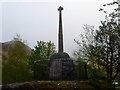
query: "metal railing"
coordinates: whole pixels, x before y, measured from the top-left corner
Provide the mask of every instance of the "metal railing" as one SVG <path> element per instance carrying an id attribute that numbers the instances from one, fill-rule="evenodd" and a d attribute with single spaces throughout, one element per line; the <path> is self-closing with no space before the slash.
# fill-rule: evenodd
<path id="1" fill-rule="evenodd" d="M 78 80 L 87 79 L 87 66 L 86 62 L 79 61 L 73 60 L 69 59 L 71 60 L 63 59 L 56 59 L 52 60 L 40 60 L 34 63 L 34 79 L 37 80 Z M 73 64 L 72 66 L 70 63 L 71 61 Z M 51 65 L 52 63 L 53 65 L 53 66 Z M 51 77 L 52 75 L 52 79 Z"/>

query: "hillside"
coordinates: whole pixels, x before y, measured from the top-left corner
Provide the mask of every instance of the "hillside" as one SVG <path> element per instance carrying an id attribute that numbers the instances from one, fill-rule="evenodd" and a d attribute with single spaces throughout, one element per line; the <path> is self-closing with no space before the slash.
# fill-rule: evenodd
<path id="1" fill-rule="evenodd" d="M 14 45 L 16 41 L 10 41 L 2 43 L 0 41 L 0 57 L 2 60 L 3 61 L 9 60 L 8 59 L 8 50 Z M 27 49 L 28 55 L 30 54 L 32 50 L 29 46 L 25 45 L 26 49 Z"/>

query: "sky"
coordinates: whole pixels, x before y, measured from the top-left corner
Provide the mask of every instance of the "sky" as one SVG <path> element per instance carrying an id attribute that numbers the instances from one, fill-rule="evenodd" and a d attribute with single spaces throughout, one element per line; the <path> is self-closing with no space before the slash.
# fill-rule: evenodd
<path id="1" fill-rule="evenodd" d="M 55 43 L 56 47 L 56 49 L 58 48 L 57 46 L 58 30 L 59 14 L 58 10 L 57 10 L 59 6 L 61 6 L 65 9 L 62 12 L 63 27 L 64 43 L 64 51 L 72 55 L 72 53 L 76 50 L 77 50 L 78 45 L 74 42 L 74 39 L 79 39 L 79 35 L 83 33 L 83 28 L 84 24 L 93 25 L 95 26 L 95 29 L 98 29 L 99 24 L 100 26 L 100 21 L 103 20 L 105 15 L 101 12 L 99 12 L 99 9 L 104 6 L 102 5 L 108 3 L 113 0 L 110 0 L 65 0 L 1 0 L 0 3 L 0 42 L 6 42 L 11 40 L 17 35 L 15 34 L 19 34 L 23 40 L 27 40 L 27 44 L 32 48 L 36 45 L 37 41 L 43 40 L 44 41 L 51 41 Z"/>

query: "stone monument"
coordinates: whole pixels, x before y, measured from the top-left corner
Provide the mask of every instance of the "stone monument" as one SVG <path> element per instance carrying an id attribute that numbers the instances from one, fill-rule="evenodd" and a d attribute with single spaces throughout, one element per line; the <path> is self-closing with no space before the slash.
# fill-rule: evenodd
<path id="1" fill-rule="evenodd" d="M 75 72 L 74 67 L 73 60 L 69 58 L 71 57 L 65 52 L 64 53 L 63 46 L 63 37 L 62 22 L 62 13 L 63 7 L 60 6 L 58 9 L 59 13 L 59 25 L 58 40 L 58 53 L 53 54 L 50 59 L 49 62 L 49 69 L 48 71 L 49 75 L 49 79 L 52 80 L 73 80 L 74 78 L 74 70 Z"/>

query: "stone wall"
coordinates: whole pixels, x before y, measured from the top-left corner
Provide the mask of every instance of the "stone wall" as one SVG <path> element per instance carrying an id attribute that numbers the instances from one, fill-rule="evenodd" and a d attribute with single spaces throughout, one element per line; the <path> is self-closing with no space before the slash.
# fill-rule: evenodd
<path id="1" fill-rule="evenodd" d="M 69 58 L 59 58 L 61 59 L 56 59 L 50 60 L 49 69 L 49 79 L 52 80 L 73 80 L 75 77 L 75 72 L 73 60 Z"/>
<path id="2" fill-rule="evenodd" d="M 49 79 L 52 80 L 58 80 L 62 79 L 62 61 L 60 60 L 54 60 L 50 61 L 51 65 L 49 66 L 49 70 L 48 75 L 49 73 Z"/>

